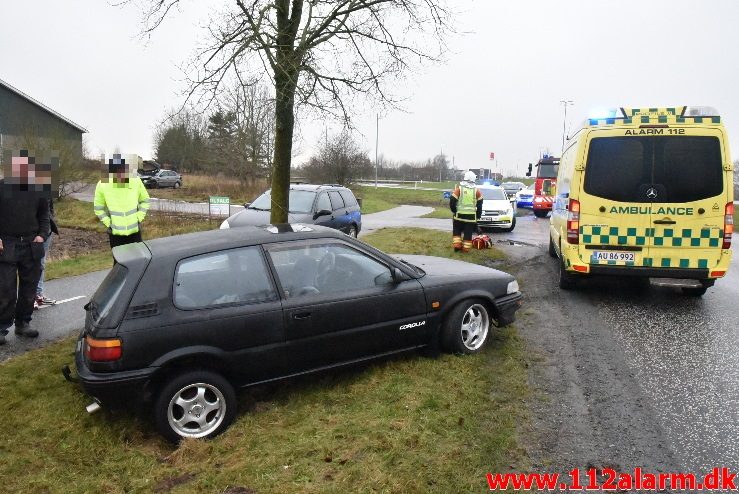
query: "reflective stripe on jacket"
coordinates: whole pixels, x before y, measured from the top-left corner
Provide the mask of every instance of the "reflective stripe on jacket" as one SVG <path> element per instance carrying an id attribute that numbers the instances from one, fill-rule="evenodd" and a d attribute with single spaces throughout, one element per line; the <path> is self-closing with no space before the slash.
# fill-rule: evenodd
<path id="1" fill-rule="evenodd" d="M 149 195 L 140 178 L 135 177 L 129 179 L 128 183 L 114 183 L 112 178 L 107 182 L 99 181 L 95 189 L 94 208 L 95 214 L 106 227 L 111 229 L 113 235 L 130 235 L 139 232 L 139 225 L 144 219 L 149 208 Z"/>

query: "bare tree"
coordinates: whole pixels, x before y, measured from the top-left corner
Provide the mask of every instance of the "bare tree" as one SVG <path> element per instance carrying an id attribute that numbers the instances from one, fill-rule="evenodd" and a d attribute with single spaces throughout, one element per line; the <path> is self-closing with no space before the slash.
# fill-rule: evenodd
<path id="1" fill-rule="evenodd" d="M 323 143 L 317 152 L 301 170 L 310 181 L 321 183 L 335 183 L 347 185 L 374 168 L 367 152 L 360 149 L 349 133 L 346 131 Z"/>
<path id="2" fill-rule="evenodd" d="M 337 116 L 349 123 L 351 98 L 359 94 L 370 96 L 386 104 L 397 105 L 397 98 L 388 92 L 385 80 L 400 77 L 413 63 L 436 60 L 442 51 L 444 35 L 449 29 L 449 13 L 442 4 L 445 0 L 235 0 L 235 5 L 208 27 L 213 43 L 196 57 L 196 74 L 191 79 L 189 98 L 199 94 L 215 99 L 222 84 L 229 77 L 238 77 L 246 85 L 267 76 L 274 90 L 275 106 L 275 129 L 272 174 L 272 222 L 287 222 L 289 180 L 296 106 L 305 106 Z M 150 32 L 158 27 L 180 0 L 147 0 L 145 13 L 146 23 L 145 32 Z M 241 78 L 242 73 L 250 74 L 248 78 Z"/>

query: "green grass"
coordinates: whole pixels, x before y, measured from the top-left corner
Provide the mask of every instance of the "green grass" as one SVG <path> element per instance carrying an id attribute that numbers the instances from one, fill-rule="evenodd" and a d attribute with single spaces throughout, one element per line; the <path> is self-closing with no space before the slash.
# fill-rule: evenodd
<path id="1" fill-rule="evenodd" d="M 440 208 L 435 208 L 432 212 L 422 216 L 422 217 L 427 218 L 447 219 L 451 219 L 452 215 L 451 210 L 447 207 L 442 207 Z"/>
<path id="2" fill-rule="evenodd" d="M 352 188 L 355 195 L 362 200 L 361 214 L 369 214 L 394 208 L 400 205 L 415 205 L 437 207 L 448 204 L 448 200 L 444 199 L 441 191 L 433 191 L 380 187 L 376 188 L 371 186 L 357 186 Z"/>
<path id="3" fill-rule="evenodd" d="M 523 400 L 527 397 L 525 354 L 514 327 L 495 331 L 488 347 L 479 355 L 468 357 L 446 355 L 434 360 L 413 354 L 358 369 L 303 378 L 241 395 L 241 411 L 231 428 L 213 441 L 185 441 L 175 449 L 157 436 L 150 421 L 126 412 L 104 411 L 90 417 L 82 408 L 90 401 L 74 386 L 63 381 L 58 368 L 71 361 L 74 341 L 67 339 L 0 364 L 0 391 L 6 411 L 0 443 L 0 474 L 5 492 L 81 493 L 86 492 L 201 492 L 318 493 L 375 492 L 400 493 L 429 492 L 481 492 L 486 490 L 485 473 L 527 468 L 526 461 L 518 442 L 516 427 L 525 417 Z M 382 230 L 364 238 L 371 244 L 397 252 L 451 254 L 444 232 Z M 463 257 L 473 262 L 487 262 L 492 251 L 479 251 Z"/>
<path id="4" fill-rule="evenodd" d="M 84 255 L 66 259 L 54 260 L 47 262 L 45 274 L 45 280 L 49 280 L 78 275 L 110 268 L 112 265 L 113 259 L 110 249 L 106 249 L 92 251 Z"/>

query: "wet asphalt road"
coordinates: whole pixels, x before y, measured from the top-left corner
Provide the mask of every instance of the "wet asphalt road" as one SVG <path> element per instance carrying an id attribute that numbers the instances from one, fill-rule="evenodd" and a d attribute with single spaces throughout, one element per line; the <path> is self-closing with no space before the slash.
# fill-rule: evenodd
<path id="1" fill-rule="evenodd" d="M 687 297 L 675 288 L 642 285 L 637 280 L 608 278 L 585 280 L 574 291 L 561 291 L 556 285 L 557 263 L 548 256 L 548 221 L 529 217 L 520 219 L 516 231 L 537 247 L 512 252 L 519 259 L 513 268 L 518 277 L 527 301 L 517 323 L 530 354 L 530 381 L 535 392 L 531 401 L 533 429 L 521 431 L 529 440 L 529 453 L 535 465 L 546 471 L 568 471 L 575 467 L 612 467 L 627 472 L 638 466 L 658 472 L 685 471 L 704 474 L 714 467 L 727 467 L 739 472 L 739 270 L 735 258 L 727 277 L 717 282 L 702 298 Z"/>

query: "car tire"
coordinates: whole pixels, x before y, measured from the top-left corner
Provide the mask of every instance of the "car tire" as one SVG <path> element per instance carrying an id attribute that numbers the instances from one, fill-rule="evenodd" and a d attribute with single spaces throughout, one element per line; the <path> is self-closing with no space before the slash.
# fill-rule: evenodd
<path id="1" fill-rule="evenodd" d="M 681 291 L 686 295 L 694 297 L 699 297 L 703 296 L 706 292 L 708 287 L 704 286 L 699 287 L 681 287 Z"/>
<path id="2" fill-rule="evenodd" d="M 504 229 L 505 232 L 512 232 L 514 229 L 516 225 L 516 221 L 515 217 L 513 217 L 510 228 Z"/>
<path id="3" fill-rule="evenodd" d="M 358 232 L 357 233 L 357 228 L 354 224 L 350 225 L 349 229 L 347 233 L 350 237 L 357 238 Z"/>
<path id="4" fill-rule="evenodd" d="M 178 181 L 176 182 L 175 183 L 173 187 L 175 189 L 179 189 L 181 187 L 181 183 Z"/>
<path id="5" fill-rule="evenodd" d="M 556 252 L 555 245 L 550 235 L 550 238 L 548 250 L 549 255 L 553 258 L 557 258 L 557 254 Z"/>
<path id="6" fill-rule="evenodd" d="M 163 385 L 159 392 L 154 405 L 154 412 L 156 428 L 162 436 L 174 443 L 186 438 L 212 438 L 224 431 L 232 422 L 236 414 L 237 401 L 233 386 L 219 374 L 209 371 L 199 370 L 178 374 Z M 192 420 L 186 421 L 185 417 Z"/>
<path id="7" fill-rule="evenodd" d="M 576 282 L 575 275 L 572 274 L 565 269 L 564 260 L 558 260 L 559 267 L 558 282 L 559 289 L 568 290 L 575 288 Z"/>
<path id="8" fill-rule="evenodd" d="M 469 354 L 478 353 L 483 349 L 489 338 L 491 328 L 496 325 L 485 303 L 479 299 L 468 299 L 457 304 L 452 310 L 444 321 L 442 337 L 445 350 L 450 353 Z"/>
<path id="9" fill-rule="evenodd" d="M 546 210 L 538 210 L 534 209 L 533 211 L 535 216 L 538 218 L 546 218 L 548 214 L 548 211 Z"/>

